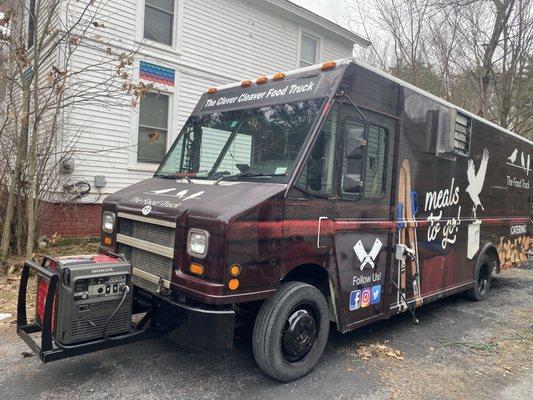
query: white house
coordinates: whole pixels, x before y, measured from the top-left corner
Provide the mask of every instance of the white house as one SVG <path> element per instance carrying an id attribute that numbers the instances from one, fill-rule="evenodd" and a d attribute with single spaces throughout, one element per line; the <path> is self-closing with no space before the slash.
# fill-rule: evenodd
<path id="1" fill-rule="evenodd" d="M 202 93 L 210 87 L 246 78 L 251 78 L 352 55 L 354 45 L 369 46 L 369 41 L 338 25 L 286 0 L 115 0 L 106 3 L 102 19 L 105 24 L 104 32 L 114 36 L 114 46 L 123 47 L 125 52 L 138 47 L 133 70 L 134 78 L 153 84 L 161 94 L 147 94 L 136 108 L 129 107 L 120 109 L 91 106 L 78 106 L 69 113 L 68 127 L 80 135 L 77 140 L 73 172 L 64 177 L 66 184 L 85 180 L 92 186 L 91 192 L 80 200 L 74 208 L 49 207 L 49 213 L 41 225 L 44 233 L 58 232 L 65 236 L 95 236 L 99 233 L 100 209 L 98 203 L 107 195 L 143 179 L 151 177 Z M 85 59 L 97 58 L 103 48 L 86 44 L 77 53 L 76 62 L 83 63 Z M 157 141 L 148 143 L 148 133 L 155 131 L 159 132 Z M 88 78 L 98 80 L 99 75 Z"/>

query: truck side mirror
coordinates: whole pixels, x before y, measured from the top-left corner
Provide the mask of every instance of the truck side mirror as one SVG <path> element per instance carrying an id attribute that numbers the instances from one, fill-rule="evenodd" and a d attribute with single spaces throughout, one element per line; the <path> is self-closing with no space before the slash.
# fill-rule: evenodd
<path id="1" fill-rule="evenodd" d="M 360 193 L 362 188 L 363 182 L 361 178 L 361 174 L 346 174 L 343 178 L 343 192 L 356 194 Z"/>
<path id="2" fill-rule="evenodd" d="M 365 128 L 356 127 L 347 129 L 345 143 L 345 158 L 351 160 L 358 160 L 363 158 L 363 148 L 366 144 L 365 135 Z"/>

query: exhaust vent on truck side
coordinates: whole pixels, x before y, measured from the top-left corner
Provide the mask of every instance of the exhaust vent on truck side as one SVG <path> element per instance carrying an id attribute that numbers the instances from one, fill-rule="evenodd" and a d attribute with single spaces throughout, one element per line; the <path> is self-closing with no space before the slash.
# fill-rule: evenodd
<path id="1" fill-rule="evenodd" d="M 426 117 L 426 139 L 425 152 L 434 153 L 436 156 L 449 159 L 454 160 L 457 155 L 468 157 L 470 153 L 470 142 L 472 126 L 472 118 L 454 109 L 442 107 L 438 110 L 432 110 L 427 112 Z"/>
<path id="2" fill-rule="evenodd" d="M 470 146 L 470 138 L 472 119 L 458 112 L 457 111 L 455 120 L 454 139 L 454 152 L 461 155 L 465 156 L 469 156 Z"/>

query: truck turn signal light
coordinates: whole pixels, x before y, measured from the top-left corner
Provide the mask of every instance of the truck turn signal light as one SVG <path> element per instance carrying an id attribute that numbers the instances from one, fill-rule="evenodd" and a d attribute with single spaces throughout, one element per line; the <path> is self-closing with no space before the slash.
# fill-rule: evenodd
<path id="1" fill-rule="evenodd" d="M 252 86 L 252 81 L 250 80 L 244 80 L 243 82 L 242 80 L 241 86 L 242 88 L 246 88 Z"/>
<path id="2" fill-rule="evenodd" d="M 277 73 L 273 76 L 273 80 L 276 81 L 284 79 L 286 75 L 283 73 Z"/>
<path id="3" fill-rule="evenodd" d="M 191 263 L 189 269 L 190 273 L 191 273 L 198 276 L 203 276 L 205 272 L 204 268 L 202 265 L 195 263 Z"/>
<path id="4" fill-rule="evenodd" d="M 234 290 L 238 289 L 239 285 L 239 280 L 237 279 L 232 279 L 228 282 L 228 286 L 230 290 Z"/>
<path id="5" fill-rule="evenodd" d="M 335 61 L 328 61 L 330 62 L 325 62 L 322 66 L 322 71 L 324 71 L 335 68 L 336 66 L 337 65 Z"/>
<path id="6" fill-rule="evenodd" d="M 212 87 L 208 89 L 207 93 L 210 94 L 215 94 L 217 92 L 217 88 L 213 87 Z"/>
<path id="7" fill-rule="evenodd" d="M 230 274 L 234 277 L 238 276 L 239 275 L 241 271 L 241 267 L 237 264 L 233 264 L 230 268 Z"/>
<path id="8" fill-rule="evenodd" d="M 257 78 L 256 82 L 258 85 L 267 83 L 268 82 L 268 78 L 265 76 L 261 76 Z"/>

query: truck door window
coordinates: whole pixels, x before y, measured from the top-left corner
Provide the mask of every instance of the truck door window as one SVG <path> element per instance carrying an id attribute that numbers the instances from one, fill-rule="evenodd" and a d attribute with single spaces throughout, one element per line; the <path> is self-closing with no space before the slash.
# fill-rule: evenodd
<path id="1" fill-rule="evenodd" d="M 370 124 L 368 134 L 366 154 L 366 164 L 364 178 L 364 190 L 363 194 L 365 199 L 378 199 L 382 197 L 384 193 L 386 180 L 385 179 L 386 168 L 385 168 L 387 152 L 387 142 L 388 132 L 385 128 Z"/>
<path id="2" fill-rule="evenodd" d="M 339 107 L 336 102 L 332 107 L 328 116 L 310 153 L 306 164 L 304 167 L 298 180 L 297 186 L 311 193 L 324 194 L 332 194 L 334 182 L 334 170 L 336 141 L 339 116 Z"/>
<path id="3" fill-rule="evenodd" d="M 342 159 L 340 189 L 341 196 L 345 198 L 358 199 L 362 198 L 371 200 L 380 199 L 384 193 L 385 177 L 385 167 L 387 147 L 387 138 L 388 132 L 386 129 L 373 124 L 369 124 L 365 139 L 365 125 L 363 121 L 352 119 L 346 119 L 343 124 L 344 140 Z"/>

